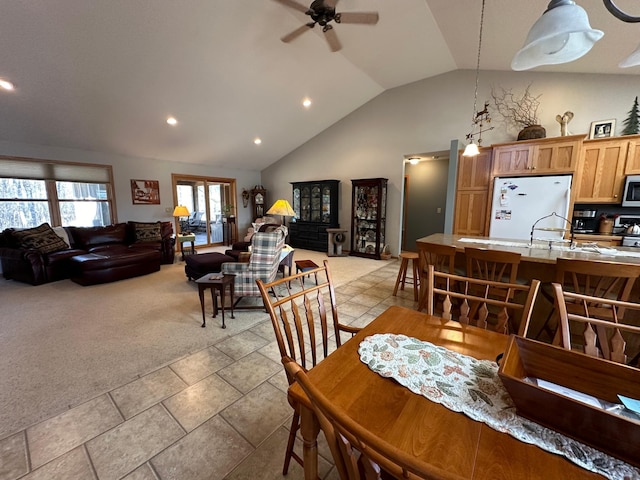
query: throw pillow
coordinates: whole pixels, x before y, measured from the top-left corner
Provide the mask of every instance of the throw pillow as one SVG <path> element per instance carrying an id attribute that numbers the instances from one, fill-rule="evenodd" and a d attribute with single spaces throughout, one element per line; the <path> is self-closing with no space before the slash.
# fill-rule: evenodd
<path id="1" fill-rule="evenodd" d="M 58 227 L 53 227 L 53 231 L 68 245 L 66 246 L 70 246 L 70 242 L 68 234 L 65 228 L 61 226 L 56 226 Z"/>
<path id="2" fill-rule="evenodd" d="M 69 248 L 65 241 L 57 235 L 48 223 L 44 223 L 38 227 L 21 230 L 17 230 L 13 232 L 14 237 L 19 241 L 21 248 L 34 249 L 44 254 L 55 252 Z"/>
<path id="3" fill-rule="evenodd" d="M 160 222 L 150 223 L 139 223 L 133 222 L 136 243 L 143 242 L 153 242 L 162 240 L 161 233 L 161 226 Z"/>

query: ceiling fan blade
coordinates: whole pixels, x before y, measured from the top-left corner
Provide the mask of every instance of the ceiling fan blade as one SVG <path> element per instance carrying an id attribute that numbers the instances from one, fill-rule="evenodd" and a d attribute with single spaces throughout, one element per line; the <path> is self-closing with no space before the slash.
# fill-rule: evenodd
<path id="1" fill-rule="evenodd" d="M 285 43 L 289 43 L 290 42 L 308 30 L 313 27 L 313 24 L 304 24 L 295 30 L 286 35 L 281 38 L 281 41 Z"/>
<path id="2" fill-rule="evenodd" d="M 326 26 L 330 28 L 323 29 L 327 41 L 332 52 L 339 51 L 342 47 L 340 42 L 336 34 L 334 29 L 329 25 Z"/>
<path id="3" fill-rule="evenodd" d="M 335 8 L 339 0 L 325 0 L 325 5 L 329 7 Z"/>
<path id="4" fill-rule="evenodd" d="M 297 2 L 294 0 L 273 0 L 291 8 L 301 11 L 302 13 L 306 13 L 309 9 L 309 7 Z"/>
<path id="5" fill-rule="evenodd" d="M 379 21 L 379 16 L 377 12 L 345 12 L 343 13 L 336 14 L 336 19 L 334 20 L 338 23 L 348 23 L 371 24 L 375 24 Z"/>

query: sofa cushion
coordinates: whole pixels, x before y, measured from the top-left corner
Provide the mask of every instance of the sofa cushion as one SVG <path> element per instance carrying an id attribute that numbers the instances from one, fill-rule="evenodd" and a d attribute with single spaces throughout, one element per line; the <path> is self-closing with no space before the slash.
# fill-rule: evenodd
<path id="1" fill-rule="evenodd" d="M 138 222 L 129 222 L 133 226 L 134 232 L 134 242 L 138 243 L 141 242 L 156 242 L 162 240 L 161 231 L 161 222 L 148 223 Z"/>
<path id="2" fill-rule="evenodd" d="M 121 223 L 113 225 L 90 227 L 67 227 L 67 230 L 73 240 L 73 246 L 82 249 L 87 250 L 99 245 L 119 243 L 126 244 L 126 224 Z"/>
<path id="3" fill-rule="evenodd" d="M 41 253 L 46 254 L 70 248 L 54 231 L 48 223 L 44 223 L 41 225 L 30 229 L 16 230 L 13 233 L 14 237 L 18 239 L 21 248 L 38 250 Z"/>

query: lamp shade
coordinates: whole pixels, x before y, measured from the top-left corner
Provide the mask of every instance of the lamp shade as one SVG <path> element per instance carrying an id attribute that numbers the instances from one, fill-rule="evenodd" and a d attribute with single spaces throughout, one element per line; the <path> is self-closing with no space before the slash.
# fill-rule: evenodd
<path id="1" fill-rule="evenodd" d="M 174 208 L 174 210 L 172 216 L 177 217 L 186 217 L 190 215 L 190 214 L 186 206 L 179 205 Z"/>
<path id="2" fill-rule="evenodd" d="M 286 199 L 280 199 L 276 201 L 266 213 L 270 215 L 292 216 L 291 217 L 295 216 L 295 212 L 289 203 Z"/>
<path id="3" fill-rule="evenodd" d="M 548 8 L 532 27 L 522 49 L 517 52 L 511 63 L 511 68 L 516 71 L 527 70 L 542 65 L 558 64 L 571 62 L 585 55 L 605 33 L 591 28 L 586 11 L 571 0 L 552 0 L 549 4 Z"/>
<path id="4" fill-rule="evenodd" d="M 640 44 L 630 55 L 617 65 L 622 68 L 626 68 L 635 66 L 640 65 Z"/>
<path id="5" fill-rule="evenodd" d="M 462 155 L 466 157 L 476 156 L 479 155 L 479 151 L 478 147 L 475 143 L 471 142 L 466 146 L 464 151 Z"/>

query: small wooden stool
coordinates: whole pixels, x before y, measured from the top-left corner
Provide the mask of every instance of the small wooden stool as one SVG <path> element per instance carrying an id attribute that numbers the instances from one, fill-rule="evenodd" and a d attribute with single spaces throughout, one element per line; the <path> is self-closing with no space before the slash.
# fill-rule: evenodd
<path id="1" fill-rule="evenodd" d="M 419 257 L 418 253 L 410 252 L 402 252 L 399 256 L 401 260 L 400 268 L 393 293 L 393 297 L 397 295 L 398 288 L 401 284 L 401 290 L 404 290 L 405 283 L 412 284 L 414 292 L 414 300 L 418 302 L 418 289 L 420 281 L 419 274 Z M 412 260 L 412 279 L 408 280 L 406 279 L 409 261 Z"/>
<path id="2" fill-rule="evenodd" d="M 295 261 L 296 267 L 296 274 L 301 272 L 305 272 L 309 270 L 312 270 L 319 267 L 313 261 L 309 260 L 297 260 Z M 302 283 L 304 286 L 304 277 L 300 277 L 302 278 Z M 315 280 L 316 282 L 316 286 L 317 284 L 317 274 Z"/>

